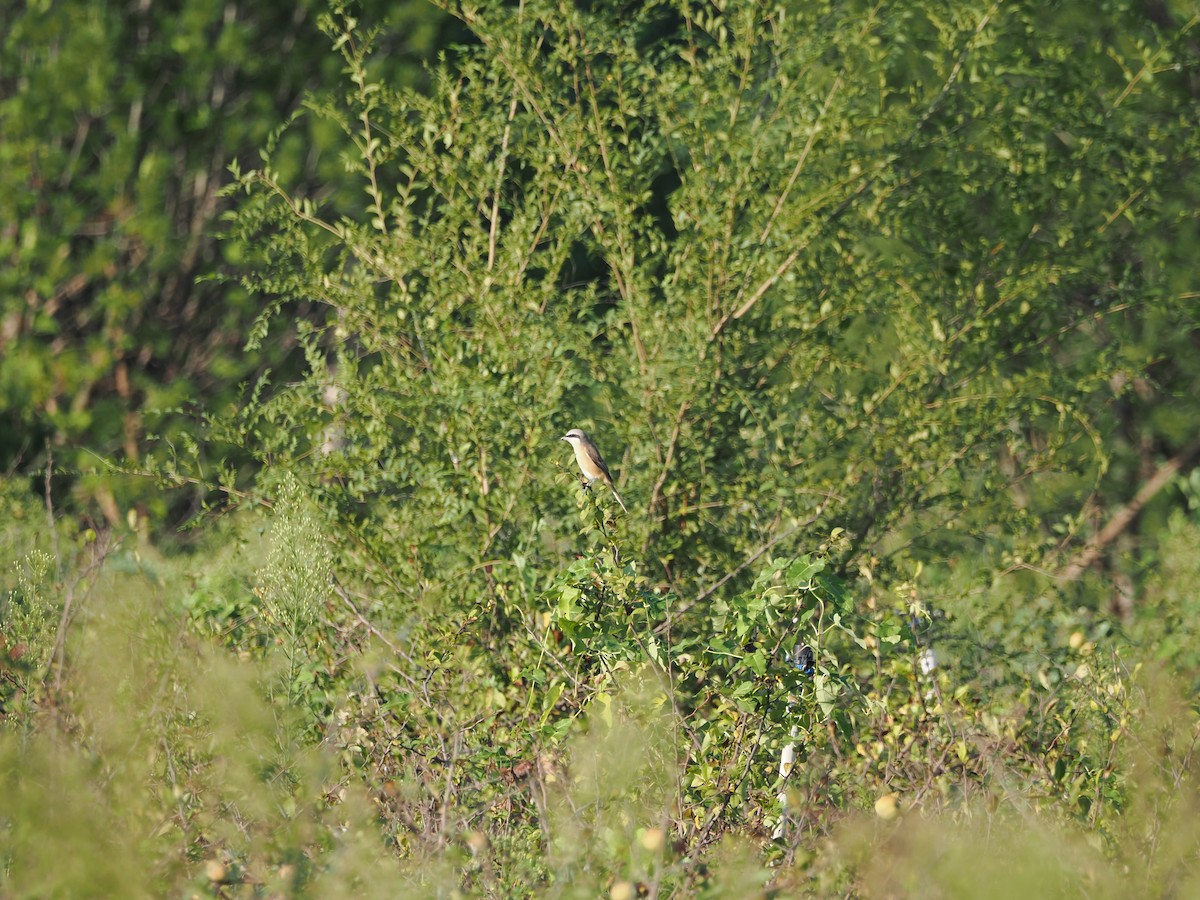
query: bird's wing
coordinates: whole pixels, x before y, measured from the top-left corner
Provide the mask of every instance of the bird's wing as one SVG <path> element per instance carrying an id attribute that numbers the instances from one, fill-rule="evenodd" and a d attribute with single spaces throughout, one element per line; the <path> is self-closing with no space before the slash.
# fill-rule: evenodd
<path id="1" fill-rule="evenodd" d="M 584 447 L 589 458 L 594 465 L 602 472 L 606 481 L 610 484 L 612 483 L 612 478 L 609 470 L 604 460 L 599 451 L 592 443 Z"/>
<path id="2" fill-rule="evenodd" d="M 605 462 L 597 449 L 592 445 L 587 448 L 589 458 L 602 473 L 605 481 L 612 491 L 618 503 L 625 512 L 629 513 L 622 499 L 616 489 L 613 479 Z"/>

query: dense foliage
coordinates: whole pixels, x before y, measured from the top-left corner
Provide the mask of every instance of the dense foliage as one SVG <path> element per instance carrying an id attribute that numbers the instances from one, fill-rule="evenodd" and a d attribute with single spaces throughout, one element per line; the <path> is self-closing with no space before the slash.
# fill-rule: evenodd
<path id="1" fill-rule="evenodd" d="M 283 334 L 262 354 L 243 353 L 245 329 L 259 302 L 241 291 L 203 280 L 240 261 L 245 251 L 234 242 L 218 243 L 216 223 L 227 206 L 220 196 L 230 162 L 257 160 L 262 145 L 301 101 L 304 91 L 337 78 L 338 67 L 314 21 L 323 3 L 236 3 L 200 0 L 163 4 L 139 2 L 105 4 L 82 2 L 12 4 L 0 14 L 0 325 L 0 468 L 36 469 L 52 455 L 68 472 L 97 469 L 94 455 L 138 463 L 150 430 L 179 441 L 192 427 L 176 413 L 238 397 L 237 386 L 267 365 L 286 365 L 290 338 Z M 405 35 L 395 62 L 382 68 L 389 79 L 414 82 L 419 72 L 412 55 L 430 55 L 447 20 L 429 7 L 393 4 L 389 18 Z M 340 173 L 331 153 L 320 154 L 333 135 L 297 128 L 279 148 L 274 162 L 304 183 L 334 184 Z M 133 502 L 164 516 L 163 496 L 109 476 L 73 479 L 78 495 L 91 498 L 112 525 Z"/>
<path id="2" fill-rule="evenodd" d="M 1169 5 L 817 3 L 486 4 L 445 9 L 463 31 L 419 80 L 396 78 L 394 33 L 368 11 L 333 6 L 318 17 L 328 50 L 290 64 L 320 80 L 298 119 L 266 138 L 261 166 L 235 157 L 225 203 L 231 279 L 191 287 L 196 268 L 156 255 L 155 272 L 210 297 L 217 335 L 179 337 L 227 362 L 201 369 L 220 389 L 188 431 L 138 448 L 137 472 L 226 514 L 197 519 L 189 553 L 162 556 L 137 513 L 97 531 L 60 509 L 48 461 L 36 497 L 10 482 L 3 553 L 15 561 L 4 609 L 5 792 L 15 800 L 0 817 L 0 861 L 17 894 L 207 890 L 217 894 L 748 896 L 764 890 L 888 896 L 911 892 L 1186 893 L 1197 884 L 1194 580 L 1200 504 L 1197 374 L 1197 21 Z M 586 427 L 607 455 L 628 515 L 602 485 L 583 491 L 562 432 Z M 45 372 L 36 330 L 24 332 L 3 372 Z M 289 367 L 238 393 L 232 382 L 272 357 Z M 144 281 L 146 273 L 114 256 L 107 283 Z M 48 408 L 9 390 L 9 409 L 33 422 Z M 60 253 L 60 274 L 29 295 L 43 301 L 79 262 Z M 320 140 L 311 164 L 296 164 L 296 135 Z M 132 334 L 97 298 L 80 309 Z M 148 153 L 186 152 L 166 134 Z"/>

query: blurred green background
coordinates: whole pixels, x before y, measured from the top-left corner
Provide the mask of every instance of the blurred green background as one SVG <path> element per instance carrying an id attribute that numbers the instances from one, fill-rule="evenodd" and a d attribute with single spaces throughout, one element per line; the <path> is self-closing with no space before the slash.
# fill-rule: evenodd
<path id="1" fill-rule="evenodd" d="M 31 2 L 0 11 L 0 778 L 0 866 L 9 896 L 611 896 L 1188 894 L 1198 885 L 1195 772 L 1200 482 L 1199 12 L 1193 2 L 871 3 L 259 3 Z M 623 515 L 602 486 L 583 492 L 561 433 L 585 427 L 601 447 L 631 512 Z M 812 672 L 791 664 L 806 643 L 815 652 Z"/>

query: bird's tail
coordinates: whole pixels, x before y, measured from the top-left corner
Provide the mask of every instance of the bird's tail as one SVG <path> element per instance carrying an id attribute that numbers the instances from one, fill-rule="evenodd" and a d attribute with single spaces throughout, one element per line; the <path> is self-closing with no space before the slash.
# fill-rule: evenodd
<path id="1" fill-rule="evenodd" d="M 628 515 L 628 510 L 619 494 L 616 489 L 614 485 L 610 484 L 610 488 L 615 498 L 622 509 Z"/>

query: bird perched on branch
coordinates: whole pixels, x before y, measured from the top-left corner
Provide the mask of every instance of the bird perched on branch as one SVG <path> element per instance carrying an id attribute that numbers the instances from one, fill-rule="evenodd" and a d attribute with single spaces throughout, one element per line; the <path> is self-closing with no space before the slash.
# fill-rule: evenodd
<path id="1" fill-rule="evenodd" d="M 571 429 L 561 439 L 571 444 L 578 465 L 589 487 L 597 478 L 609 486 L 622 509 L 629 513 L 616 489 L 608 468 L 599 450 L 586 433 L 579 429 Z"/>

